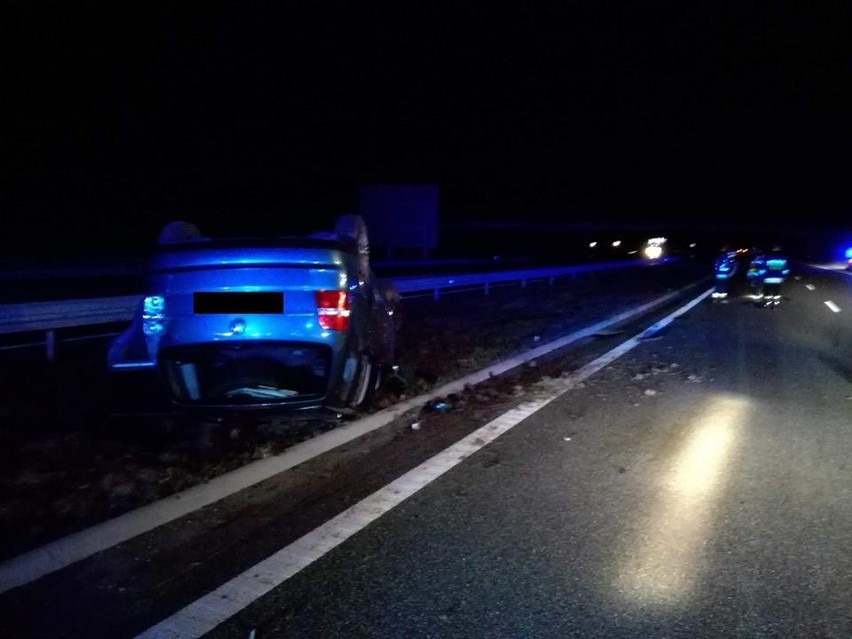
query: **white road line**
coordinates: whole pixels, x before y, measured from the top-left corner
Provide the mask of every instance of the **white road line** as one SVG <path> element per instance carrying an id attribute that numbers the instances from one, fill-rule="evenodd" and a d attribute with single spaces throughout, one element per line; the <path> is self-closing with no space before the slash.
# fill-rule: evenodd
<path id="1" fill-rule="evenodd" d="M 672 292 L 512 358 L 502 361 L 427 393 L 334 429 L 290 448 L 276 456 L 256 461 L 199 485 L 57 540 L 8 560 L 0 564 L 0 593 L 35 580 L 186 515 L 345 444 L 365 434 L 389 424 L 408 411 L 419 407 L 433 399 L 455 393 L 519 366 L 663 304 L 688 290 L 691 285 Z"/>
<path id="2" fill-rule="evenodd" d="M 845 269 L 845 263 L 835 262 L 830 263 L 807 263 L 806 265 L 810 267 L 825 270 L 831 270 L 836 271 Z"/>
<path id="3" fill-rule="evenodd" d="M 830 300 L 827 300 L 824 302 L 826 306 L 834 312 L 838 314 L 841 310 L 834 302 Z"/>
<path id="4" fill-rule="evenodd" d="M 135 639 L 188 639 L 202 636 L 284 582 L 418 491 L 528 417 L 639 344 L 641 340 L 658 331 L 708 297 L 714 289 L 709 289 L 638 335 L 619 345 L 563 380 L 559 387 L 544 397 L 524 403 L 500 416 L 320 526 L 176 613 L 138 635 Z"/>
<path id="5" fill-rule="evenodd" d="M 807 289 L 812 291 L 816 289 L 816 288 L 812 283 L 811 285 L 810 283 L 805 285 Z"/>

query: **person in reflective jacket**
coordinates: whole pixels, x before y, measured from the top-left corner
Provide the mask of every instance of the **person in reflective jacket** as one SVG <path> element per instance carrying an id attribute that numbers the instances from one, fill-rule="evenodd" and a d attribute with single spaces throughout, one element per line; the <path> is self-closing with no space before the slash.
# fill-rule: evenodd
<path id="1" fill-rule="evenodd" d="M 754 246 L 751 250 L 751 257 L 746 274 L 750 286 L 752 298 L 756 301 L 762 300 L 764 293 L 764 277 L 766 273 L 766 254 L 760 249 Z"/>
<path id="2" fill-rule="evenodd" d="M 763 285 L 763 298 L 766 306 L 779 304 L 781 299 L 781 288 L 783 284 L 790 272 L 789 263 L 787 258 L 780 246 L 776 245 L 769 254 L 764 256 L 762 277 Z"/>
<path id="3" fill-rule="evenodd" d="M 732 280 L 736 275 L 738 268 L 737 255 L 735 251 L 723 249 L 717 257 L 714 264 L 715 289 L 711 296 L 715 299 L 725 299 L 729 295 Z"/>

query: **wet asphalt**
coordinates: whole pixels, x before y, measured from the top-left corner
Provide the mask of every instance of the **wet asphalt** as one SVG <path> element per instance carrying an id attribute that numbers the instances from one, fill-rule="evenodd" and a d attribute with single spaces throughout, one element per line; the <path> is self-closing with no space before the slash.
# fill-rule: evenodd
<path id="1" fill-rule="evenodd" d="M 776 310 L 757 308 L 744 297 L 713 305 L 709 300 L 577 388 L 571 390 L 208 635 L 215 638 L 258 637 L 413 637 L 846 638 L 852 636 L 852 395 L 848 366 L 852 334 L 840 317 L 852 311 L 847 279 L 829 273 L 803 273 L 788 283 L 783 302 Z M 832 300 L 842 311 L 834 314 L 824 303 Z"/>

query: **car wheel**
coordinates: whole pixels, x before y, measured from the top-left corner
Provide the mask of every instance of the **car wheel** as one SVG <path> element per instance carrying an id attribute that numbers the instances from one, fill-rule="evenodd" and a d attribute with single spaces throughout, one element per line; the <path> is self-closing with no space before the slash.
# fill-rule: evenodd
<path id="1" fill-rule="evenodd" d="M 350 398 L 348 404 L 351 408 L 358 409 L 365 409 L 369 407 L 381 382 L 381 367 L 376 364 L 369 355 L 360 355 L 358 367 L 353 385 L 350 394 Z"/>
<path id="2" fill-rule="evenodd" d="M 335 234 L 342 239 L 352 243 L 355 249 L 357 256 L 358 279 L 365 282 L 368 278 L 370 269 L 370 261 L 369 238 L 366 223 L 360 215 L 349 214 L 341 216 L 337 219 L 335 226 Z"/>

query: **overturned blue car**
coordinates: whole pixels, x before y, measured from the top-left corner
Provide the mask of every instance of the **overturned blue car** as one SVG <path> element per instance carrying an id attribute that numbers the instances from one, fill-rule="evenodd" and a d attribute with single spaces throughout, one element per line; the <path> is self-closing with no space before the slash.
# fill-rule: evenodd
<path id="1" fill-rule="evenodd" d="M 202 235 L 193 223 L 171 222 L 162 231 L 147 273 L 147 290 L 132 324 L 110 344 L 107 367 L 117 375 L 130 370 L 153 369 L 172 403 L 189 408 L 277 408 L 296 411 L 323 409 L 348 412 L 365 410 L 395 362 L 400 298 L 392 284 L 375 276 L 370 266 L 367 229 L 361 216 L 347 215 L 338 218 L 334 231 L 302 237 L 210 239 Z"/>

